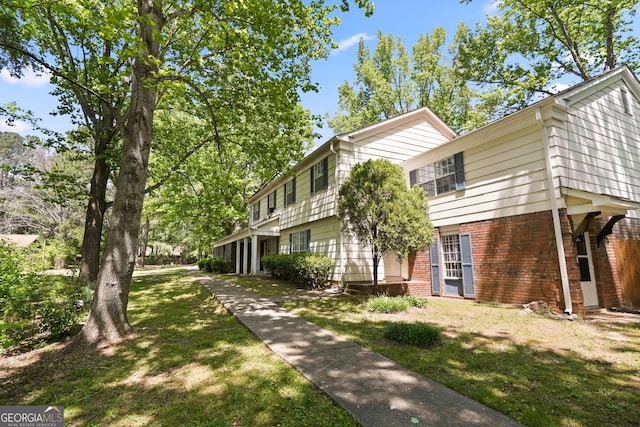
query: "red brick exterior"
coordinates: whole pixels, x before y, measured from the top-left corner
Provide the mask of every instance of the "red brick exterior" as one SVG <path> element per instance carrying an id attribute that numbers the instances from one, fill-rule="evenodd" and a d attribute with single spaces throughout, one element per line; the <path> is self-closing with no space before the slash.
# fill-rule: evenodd
<path id="1" fill-rule="evenodd" d="M 592 242 L 591 248 L 594 261 L 594 268 L 600 305 L 604 307 L 618 307 L 623 305 L 622 286 L 619 272 L 617 266 L 616 254 L 614 248 L 614 241 L 619 240 L 635 240 L 640 241 L 640 220 L 632 218 L 625 218 L 616 223 L 612 230 L 612 234 L 606 237 L 598 248 L 596 237 L 598 233 L 607 222 L 609 217 L 602 218 L 598 217 L 590 224 L 590 234 Z"/>
<path id="2" fill-rule="evenodd" d="M 462 224 L 458 232 L 471 234 L 476 300 L 482 302 L 495 302 L 507 304 L 521 304 L 541 300 L 557 311 L 564 311 L 565 307 L 560 268 L 551 211 Z M 613 240 L 640 240 L 640 220 L 626 218 L 616 223 L 612 232 L 598 248 L 597 235 L 610 218 L 595 218 L 590 225 L 590 244 L 600 307 L 620 306 L 622 302 L 622 291 L 616 263 Z M 560 217 L 573 312 L 584 313 L 584 303 L 580 280 L 580 271 L 577 262 L 577 251 L 570 232 L 577 226 L 564 210 L 560 210 Z M 426 292 L 431 290 L 431 269 L 428 249 L 409 256 L 410 280 L 425 282 Z M 434 237 L 439 237 L 437 230 Z"/>

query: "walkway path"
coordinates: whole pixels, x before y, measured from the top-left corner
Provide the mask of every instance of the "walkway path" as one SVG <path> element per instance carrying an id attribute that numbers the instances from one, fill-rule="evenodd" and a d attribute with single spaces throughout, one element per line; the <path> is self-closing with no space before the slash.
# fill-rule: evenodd
<path id="1" fill-rule="evenodd" d="M 222 280 L 210 278 L 197 278 L 219 302 L 273 351 L 279 355 L 328 395 L 340 406 L 352 414 L 364 427 L 373 426 L 518 426 L 519 424 L 502 414 L 397 364 L 393 361 L 325 330 L 285 310 L 269 299 L 260 297 L 244 288 Z"/>

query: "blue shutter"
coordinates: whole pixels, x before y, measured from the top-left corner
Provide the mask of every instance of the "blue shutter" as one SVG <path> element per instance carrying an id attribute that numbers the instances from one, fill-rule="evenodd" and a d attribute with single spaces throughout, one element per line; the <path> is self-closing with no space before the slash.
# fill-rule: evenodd
<path id="1" fill-rule="evenodd" d="M 417 182 L 417 170 L 414 170 L 410 171 L 410 187 L 413 187 Z"/>
<path id="2" fill-rule="evenodd" d="M 430 259 L 431 271 L 432 293 L 434 295 L 440 295 L 440 263 L 439 248 L 438 239 L 434 239 L 434 240 L 430 248 Z"/>
<path id="3" fill-rule="evenodd" d="M 463 153 L 459 152 L 454 155 L 455 180 L 455 185 L 456 191 L 464 189 L 466 186 L 465 177 L 464 162 Z"/>
<path id="4" fill-rule="evenodd" d="M 323 175 L 323 189 L 324 189 L 328 188 L 328 184 L 329 172 L 328 162 L 329 158 L 326 156 L 323 160 L 323 166 L 322 166 L 324 174 Z"/>
<path id="5" fill-rule="evenodd" d="M 467 233 L 463 234 L 460 234 L 460 246 L 462 270 L 463 294 L 465 298 L 475 298 L 475 287 L 473 269 L 473 263 L 471 243 L 471 235 Z"/>

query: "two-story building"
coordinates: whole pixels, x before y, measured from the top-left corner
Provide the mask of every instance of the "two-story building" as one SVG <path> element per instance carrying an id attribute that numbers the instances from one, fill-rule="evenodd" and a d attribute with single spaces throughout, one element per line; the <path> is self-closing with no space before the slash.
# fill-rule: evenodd
<path id="1" fill-rule="evenodd" d="M 540 299 L 565 312 L 583 312 L 585 307 L 640 306 L 640 95 L 640 83 L 627 67 L 620 67 L 601 76 L 575 86 L 474 131 L 459 136 L 425 107 L 359 130 L 335 136 L 296 165 L 290 175 L 273 180 L 251 199 L 251 226 L 215 243 L 215 253 L 236 260 L 236 272 L 260 273 L 260 256 L 272 253 L 319 252 L 335 259 L 333 280 L 348 283 L 372 280 L 370 251 L 343 235 L 337 213 L 337 189 L 355 163 L 372 158 L 386 158 L 401 165 L 410 184 L 422 186 L 428 194 L 436 238 L 430 250 L 418 252 L 400 265 L 392 253 L 382 260 L 381 276 L 390 281 L 407 280 L 409 292 L 518 304 Z"/>

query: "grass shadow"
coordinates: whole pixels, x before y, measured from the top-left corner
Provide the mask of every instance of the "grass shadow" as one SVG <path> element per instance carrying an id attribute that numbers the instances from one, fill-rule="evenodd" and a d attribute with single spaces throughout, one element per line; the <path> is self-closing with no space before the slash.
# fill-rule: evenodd
<path id="1" fill-rule="evenodd" d="M 413 309 L 401 314 L 380 315 L 367 312 L 363 298 L 328 299 L 287 302 L 285 306 L 308 320 L 380 353 L 423 375 L 481 402 L 527 425 L 585 426 L 602 425 L 633 426 L 640 425 L 640 369 L 638 325 L 599 325 L 593 328 L 583 323 L 561 321 L 534 315 L 524 317 L 520 310 L 497 307 L 486 307 L 464 302 L 456 307 L 455 303 L 430 301 L 425 309 Z M 398 344 L 383 338 L 382 332 L 387 323 L 407 320 L 428 323 L 441 327 L 445 335 L 444 343 L 429 350 Z M 567 340 L 549 343 L 546 328 L 566 333 Z M 579 336 L 581 345 L 573 348 L 569 336 Z M 603 328 L 608 328 L 608 337 L 596 336 Z M 475 321 L 476 311 L 483 313 Z"/>
<path id="2" fill-rule="evenodd" d="M 124 343 L 108 349 L 84 354 L 62 354 L 62 345 L 54 345 L 29 354 L 0 359 L 0 405 L 64 405 L 66 425 L 155 426 L 177 425 L 192 426 L 240 426 L 357 425 L 349 414 L 335 406 L 333 402 L 267 348 L 212 299 L 208 291 L 181 273 L 171 274 L 137 276 L 132 284 L 128 316 L 138 332 Z"/>

